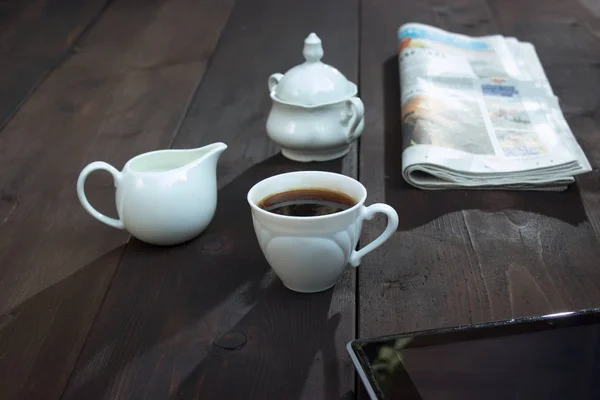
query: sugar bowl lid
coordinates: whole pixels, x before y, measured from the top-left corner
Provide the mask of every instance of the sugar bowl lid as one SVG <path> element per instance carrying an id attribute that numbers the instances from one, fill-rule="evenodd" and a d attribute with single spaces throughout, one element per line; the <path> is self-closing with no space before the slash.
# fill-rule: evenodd
<path id="1" fill-rule="evenodd" d="M 356 85 L 346 79 L 344 75 L 335 68 L 320 61 L 324 53 L 321 40 L 315 33 L 311 33 L 304 41 L 303 55 L 306 61 L 290 69 L 284 74 L 273 74 L 269 79 L 269 88 L 272 99 L 285 103 L 296 105 L 312 107 L 339 102 L 356 95 L 357 91 Z"/>

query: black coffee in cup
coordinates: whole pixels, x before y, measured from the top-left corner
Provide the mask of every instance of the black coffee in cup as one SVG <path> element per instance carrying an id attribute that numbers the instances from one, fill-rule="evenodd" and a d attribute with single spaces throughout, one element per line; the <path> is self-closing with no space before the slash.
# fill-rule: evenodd
<path id="1" fill-rule="evenodd" d="M 275 214 L 298 217 L 304 217 L 319 216 L 337 213 L 348 209 L 357 204 L 357 201 L 348 195 L 343 193 L 327 189 L 318 188 L 310 189 L 296 189 L 274 194 L 263 199 L 257 204 L 261 208 Z"/>

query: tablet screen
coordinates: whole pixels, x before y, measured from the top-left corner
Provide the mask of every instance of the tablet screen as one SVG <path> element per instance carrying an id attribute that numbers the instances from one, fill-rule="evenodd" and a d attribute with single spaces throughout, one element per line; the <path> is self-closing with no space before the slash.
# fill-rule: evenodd
<path id="1" fill-rule="evenodd" d="M 513 399 L 600 399 L 600 322 L 596 314 L 583 317 L 565 317 L 563 322 L 550 323 L 534 322 L 511 324 L 480 329 L 466 329 L 426 334 L 401 335 L 381 341 L 367 341 L 359 344 L 363 367 L 370 382 L 379 398 L 394 399 Z"/>

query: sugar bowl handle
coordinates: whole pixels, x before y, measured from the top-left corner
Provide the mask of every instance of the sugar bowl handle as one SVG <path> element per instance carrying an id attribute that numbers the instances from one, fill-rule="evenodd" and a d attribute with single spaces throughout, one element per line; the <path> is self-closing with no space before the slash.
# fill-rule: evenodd
<path id="1" fill-rule="evenodd" d="M 364 117 L 364 106 L 362 101 L 357 97 L 352 97 L 346 101 L 346 115 L 349 117 L 347 121 L 348 128 L 348 140 L 351 141 L 355 139 L 358 135 L 358 128 L 360 124 Z"/>
<path id="2" fill-rule="evenodd" d="M 268 82 L 269 91 L 271 92 L 274 91 L 280 80 L 282 79 L 283 75 L 284 74 L 278 73 L 274 73 L 269 77 Z"/>

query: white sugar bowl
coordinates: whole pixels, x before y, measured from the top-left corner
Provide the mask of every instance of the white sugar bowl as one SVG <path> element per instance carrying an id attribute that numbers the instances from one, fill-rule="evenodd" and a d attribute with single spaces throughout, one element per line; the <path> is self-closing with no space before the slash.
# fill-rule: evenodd
<path id="1" fill-rule="evenodd" d="M 362 102 L 357 96 L 357 87 L 335 68 L 320 61 L 323 55 L 322 42 L 314 32 L 305 39 L 303 53 L 305 62 L 290 69 L 286 74 L 276 73 L 269 77 L 268 84 L 272 105 L 267 121 L 266 128 L 269 138 L 282 147 L 282 155 L 290 159 L 302 162 L 330 160 L 341 157 L 348 153 L 351 142 L 359 137 L 364 128 L 364 107 Z"/>

